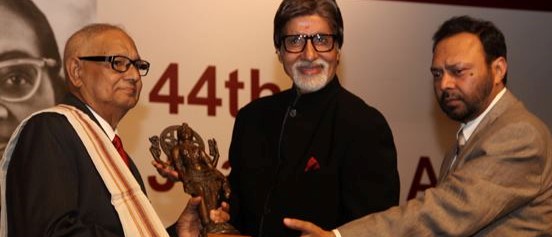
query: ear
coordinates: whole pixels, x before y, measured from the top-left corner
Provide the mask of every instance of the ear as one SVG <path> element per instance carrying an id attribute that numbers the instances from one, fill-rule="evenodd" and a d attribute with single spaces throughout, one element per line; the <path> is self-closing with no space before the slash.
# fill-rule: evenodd
<path id="1" fill-rule="evenodd" d="M 276 53 L 278 57 L 278 60 L 282 63 L 283 61 L 283 57 L 282 59 L 283 55 L 281 54 L 283 54 L 280 49 L 276 49 Z"/>
<path id="2" fill-rule="evenodd" d="M 503 80 L 506 74 L 508 66 L 507 63 L 506 59 L 503 57 L 499 57 L 493 61 L 491 65 L 491 69 L 493 73 L 494 78 L 493 79 L 495 84 L 504 83 Z"/>
<path id="3" fill-rule="evenodd" d="M 81 75 L 82 75 L 82 62 L 75 57 L 73 57 L 68 60 L 65 63 L 67 74 L 67 79 L 71 85 L 77 88 L 81 87 L 83 83 Z"/>
<path id="4" fill-rule="evenodd" d="M 337 48 L 337 55 L 336 58 L 337 64 L 338 66 L 340 62 L 341 52 L 341 48 Z"/>

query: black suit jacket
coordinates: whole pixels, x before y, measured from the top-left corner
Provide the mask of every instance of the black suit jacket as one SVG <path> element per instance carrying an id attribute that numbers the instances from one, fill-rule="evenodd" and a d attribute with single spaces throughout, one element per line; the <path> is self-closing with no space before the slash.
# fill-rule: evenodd
<path id="1" fill-rule="evenodd" d="M 52 113 L 43 113 L 31 118 L 22 130 L 8 169 L 6 191 L 9 236 L 27 236 L 31 237 L 42 236 L 124 236 L 122 227 L 117 214 L 111 203 L 110 194 L 95 167 L 83 144 L 69 122 L 63 115 Z M 98 123 L 85 104 L 70 94 L 62 103 L 74 106 L 83 111 Z M 141 177 L 134 163 L 130 160 L 130 170 L 141 186 L 145 190 Z"/>
<path id="2" fill-rule="evenodd" d="M 283 217 L 292 217 L 307 220 L 327 229 L 334 228 L 346 222 L 370 213 L 384 210 L 398 203 L 399 193 L 399 179 L 396 164 L 396 153 L 391 131 L 384 117 L 374 108 L 367 105 L 359 98 L 342 88 L 336 77 L 326 87 L 316 92 L 303 95 L 298 98 L 294 88 L 277 94 L 254 101 L 240 110 L 236 118 L 229 157 L 232 168 L 229 179 L 232 187 L 232 193 L 230 202 L 231 214 L 231 222 L 244 234 L 256 236 L 298 236 L 299 233 L 290 231 L 282 223 Z M 309 160 L 316 160 L 319 166 L 314 165 Z"/>

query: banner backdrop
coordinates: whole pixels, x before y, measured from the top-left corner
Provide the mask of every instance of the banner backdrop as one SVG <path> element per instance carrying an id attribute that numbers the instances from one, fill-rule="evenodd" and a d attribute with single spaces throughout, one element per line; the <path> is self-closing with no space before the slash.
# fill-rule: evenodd
<path id="1" fill-rule="evenodd" d="M 152 166 L 148 138 L 159 134 L 165 127 L 186 122 L 206 139 L 216 138 L 221 154 L 220 170 L 227 174 L 230 168 L 226 163 L 235 112 L 253 99 L 289 88 L 291 84 L 276 56 L 272 43 L 273 17 L 280 0 L 237 0 L 229 1 L 213 0 L 119 1 L 97 0 L 81 6 L 96 7 L 96 16 L 90 15 L 78 23 L 94 21 L 121 24 L 135 40 L 142 58 L 151 62 L 152 67 L 148 75 L 142 79 L 144 83 L 140 104 L 127 115 L 118 128 L 127 150 L 138 165 L 146 184 L 149 197 L 166 226 L 174 222 L 188 199 L 180 183 L 173 184 L 160 177 Z M 342 57 L 338 74 L 344 86 L 383 113 L 391 126 L 398 152 L 398 165 L 401 181 L 401 202 L 420 194 L 422 190 L 435 184 L 443 154 L 452 144 L 458 125 L 445 117 L 435 102 L 429 70 L 431 60 L 432 34 L 442 22 L 453 16 L 468 15 L 493 21 L 505 34 L 508 47 L 509 76 L 508 87 L 535 113 L 552 127 L 552 111 L 549 104 L 552 99 L 550 76 L 552 72 L 550 61 L 552 57 L 552 12 L 499 9 L 400 2 L 357 0 L 340 0 L 339 4 L 344 18 L 345 33 Z M 62 2 L 69 7 L 73 1 L 51 1 L 41 0 L 39 5 L 50 19 L 60 18 L 65 20 L 51 20 L 55 31 L 74 30 L 77 25 L 63 26 L 69 22 L 74 23 L 65 17 L 82 17 L 78 9 L 55 11 Z M 65 42 L 66 32 L 57 37 L 59 42 Z"/>

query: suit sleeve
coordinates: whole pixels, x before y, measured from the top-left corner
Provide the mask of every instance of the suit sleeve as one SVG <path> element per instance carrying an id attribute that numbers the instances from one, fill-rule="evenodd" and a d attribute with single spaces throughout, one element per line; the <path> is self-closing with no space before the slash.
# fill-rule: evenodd
<path id="1" fill-rule="evenodd" d="M 524 205 L 538 195 L 543 186 L 543 169 L 547 162 L 546 149 L 546 140 L 534 125 L 525 122 L 509 123 L 509 124 L 493 132 L 479 144 L 469 156 L 464 164 L 448 176 L 435 188 L 426 190 L 424 196 L 410 201 L 402 205 L 381 213 L 369 215 L 338 228 L 343 237 L 354 236 L 360 237 L 367 236 L 470 236 L 501 217 Z"/>
<path id="2" fill-rule="evenodd" d="M 15 148 L 9 167 L 7 177 L 7 188 L 8 224 L 9 236 L 120 236 L 121 234 L 114 233 L 99 225 L 84 220 L 97 217 L 84 216 L 79 210 L 81 189 L 91 188 L 79 186 L 79 172 L 85 172 L 78 169 L 77 158 L 82 158 L 82 154 L 78 154 L 78 145 L 83 146 L 66 119 L 60 115 L 42 114 L 31 118 L 21 132 L 19 140 Z"/>
<path id="3" fill-rule="evenodd" d="M 392 134 L 387 122 L 381 114 L 375 110 L 371 110 L 370 113 L 360 116 L 359 124 L 355 126 L 357 131 L 352 138 L 352 142 L 350 146 L 347 150 L 346 158 L 342 169 L 341 176 L 343 188 L 343 207 L 345 220 L 340 221 L 349 221 L 363 216 L 367 214 L 382 211 L 398 204 L 399 200 L 400 186 L 397 168 L 396 152 Z"/>
<path id="4" fill-rule="evenodd" d="M 238 160 L 240 155 L 241 141 L 241 135 L 240 137 L 241 129 L 240 125 L 241 117 L 239 112 L 235 121 L 229 152 L 229 161 L 231 166 L 231 170 L 228 178 L 232 191 L 230 197 L 230 217 L 231 215 L 230 223 L 236 228 L 243 231 L 244 225 L 241 215 L 240 197 L 239 195 L 241 186 L 239 183 L 239 174 L 241 173 L 239 164 Z"/>

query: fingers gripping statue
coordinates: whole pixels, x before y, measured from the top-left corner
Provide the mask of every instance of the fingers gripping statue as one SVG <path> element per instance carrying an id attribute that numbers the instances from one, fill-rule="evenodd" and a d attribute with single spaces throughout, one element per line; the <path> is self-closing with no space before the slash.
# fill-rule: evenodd
<path id="1" fill-rule="evenodd" d="M 237 230 L 227 223 L 215 223 L 209 219 L 209 214 L 210 210 L 217 209 L 223 200 L 227 200 L 230 195 L 230 188 L 227 179 L 221 172 L 216 169 L 219 157 L 216 141 L 213 139 L 208 140 L 210 156 L 205 152 L 204 143 L 200 136 L 185 123 L 180 126 L 173 126 L 169 127 L 163 131 L 160 138 L 156 136 L 150 138 L 151 145 L 150 150 L 156 161 L 173 168 L 178 172 L 184 187 L 184 191 L 194 197 L 201 196 L 202 200 L 199 209 L 203 235 L 210 233 L 219 233 L 238 234 Z M 160 157 L 161 151 L 161 147 L 167 156 L 167 161 L 162 161 Z M 174 139 L 174 133 L 176 129 L 176 139 Z"/>

